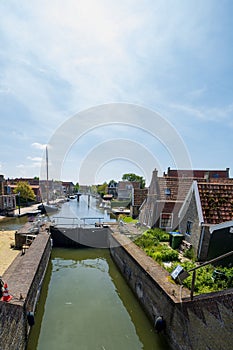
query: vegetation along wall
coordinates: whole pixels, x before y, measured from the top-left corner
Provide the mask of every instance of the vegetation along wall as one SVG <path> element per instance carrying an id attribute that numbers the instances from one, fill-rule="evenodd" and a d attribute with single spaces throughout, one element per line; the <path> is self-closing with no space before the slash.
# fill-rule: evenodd
<path id="1" fill-rule="evenodd" d="M 120 234 L 114 234 L 111 239 L 113 245 L 110 249 L 112 257 L 122 273 L 141 303 L 146 312 L 155 326 L 157 318 L 162 316 L 166 323 L 166 327 L 164 332 L 172 348 L 178 350 L 221 350 L 232 350 L 233 318 L 233 289 L 229 289 L 223 292 L 205 294 L 195 297 L 191 302 L 190 297 L 190 292 L 178 285 L 171 283 L 169 275 L 164 269 L 148 256 L 138 247 L 124 236 Z"/>

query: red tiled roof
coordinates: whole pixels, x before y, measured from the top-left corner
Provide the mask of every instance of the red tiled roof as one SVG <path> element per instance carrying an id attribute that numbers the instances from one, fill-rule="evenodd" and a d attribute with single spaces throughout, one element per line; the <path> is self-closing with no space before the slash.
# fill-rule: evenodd
<path id="1" fill-rule="evenodd" d="M 222 182 L 223 183 L 218 182 L 210 183 L 198 183 L 198 187 L 202 208 L 204 220 L 204 223 L 209 224 L 217 224 L 228 221 L 233 220 L 233 179 L 229 179 L 228 183 Z"/>

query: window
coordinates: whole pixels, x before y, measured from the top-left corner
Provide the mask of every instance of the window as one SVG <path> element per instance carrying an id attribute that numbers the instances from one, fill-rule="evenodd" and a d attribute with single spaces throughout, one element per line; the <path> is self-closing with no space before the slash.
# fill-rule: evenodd
<path id="1" fill-rule="evenodd" d="M 160 214 L 160 228 L 172 228 L 173 214 L 167 213 L 164 213 Z"/>
<path id="2" fill-rule="evenodd" d="M 171 194 L 171 192 L 170 188 L 166 188 L 165 191 L 165 195 L 170 196 Z"/>
<path id="3" fill-rule="evenodd" d="M 191 233 L 193 222 L 191 221 L 187 221 L 186 234 L 191 235 Z"/>

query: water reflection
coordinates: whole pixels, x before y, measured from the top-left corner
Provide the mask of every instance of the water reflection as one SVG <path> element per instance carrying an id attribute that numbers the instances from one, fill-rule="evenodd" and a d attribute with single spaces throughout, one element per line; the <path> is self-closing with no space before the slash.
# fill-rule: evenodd
<path id="1" fill-rule="evenodd" d="M 6 217 L 0 220 L 0 229 L 3 230 L 11 231 L 12 230 L 17 230 L 21 227 L 27 222 L 28 222 L 28 217 L 26 216 L 22 217 Z"/>

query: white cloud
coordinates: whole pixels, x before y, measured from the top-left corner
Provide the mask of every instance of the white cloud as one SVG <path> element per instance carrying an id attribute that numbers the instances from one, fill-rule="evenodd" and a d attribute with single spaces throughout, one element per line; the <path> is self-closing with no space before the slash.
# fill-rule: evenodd
<path id="1" fill-rule="evenodd" d="M 211 121 L 220 122 L 224 121 L 225 122 L 229 125 L 231 121 L 233 110 L 233 104 L 230 104 L 223 107 L 209 107 L 203 106 L 195 107 L 191 105 L 181 104 L 171 104 L 171 108 L 173 108 L 181 111 L 189 115 L 191 115 L 195 118 L 204 121 Z"/>
<path id="2" fill-rule="evenodd" d="M 40 150 L 45 150 L 45 149 L 47 145 L 46 144 L 42 144 L 37 142 L 33 142 L 35 143 L 32 143 L 32 147 L 33 147 Z"/>
<path id="3" fill-rule="evenodd" d="M 26 158 L 35 162 L 42 162 L 42 157 L 33 157 L 29 156 Z"/>
<path id="4" fill-rule="evenodd" d="M 168 111 L 169 121 L 176 122 L 181 130 L 185 125 L 178 125 L 180 115 L 185 116 L 187 124 L 192 115 L 192 125 L 198 129 L 200 121 L 223 121 L 229 124 L 233 108 L 231 104 L 231 85 L 229 74 L 222 74 L 226 61 L 231 68 L 232 54 L 226 55 L 224 50 L 217 50 L 221 41 L 221 48 L 231 47 L 231 40 L 224 35 L 224 18 L 219 15 L 218 9 L 223 8 L 214 1 L 200 1 L 178 2 L 159 0 L 155 1 L 127 0 L 112 1 L 104 0 L 71 0 L 65 3 L 61 0 L 50 2 L 45 0 L 30 2 L 23 0 L 19 2 L 14 0 L 0 3 L 1 20 L 0 27 L 0 63 L 2 68 L 0 74 L 0 97 L 8 100 L 1 106 L 3 116 L 8 106 L 18 105 L 10 110 L 12 126 L 15 119 L 23 120 L 23 128 L 15 127 L 16 132 L 9 134 L 9 144 L 15 149 L 17 140 L 26 141 L 21 143 L 24 153 L 22 157 L 18 153 L 16 162 L 23 162 L 26 158 L 27 140 L 39 140 L 31 145 L 36 149 L 43 151 L 46 147 L 42 140 L 51 136 L 62 122 L 72 114 L 95 105 L 111 102 L 126 102 L 138 104 L 156 110 Z M 218 94 L 220 84 L 229 87 L 222 94 Z M 32 157 L 27 162 L 38 164 Z M 219 82 L 213 87 L 212 81 Z M 217 96 L 216 106 L 213 96 Z M 220 39 L 216 34 L 219 29 Z M 230 80 L 225 84 L 225 77 Z M 228 29 L 227 34 L 233 32 Z"/>

